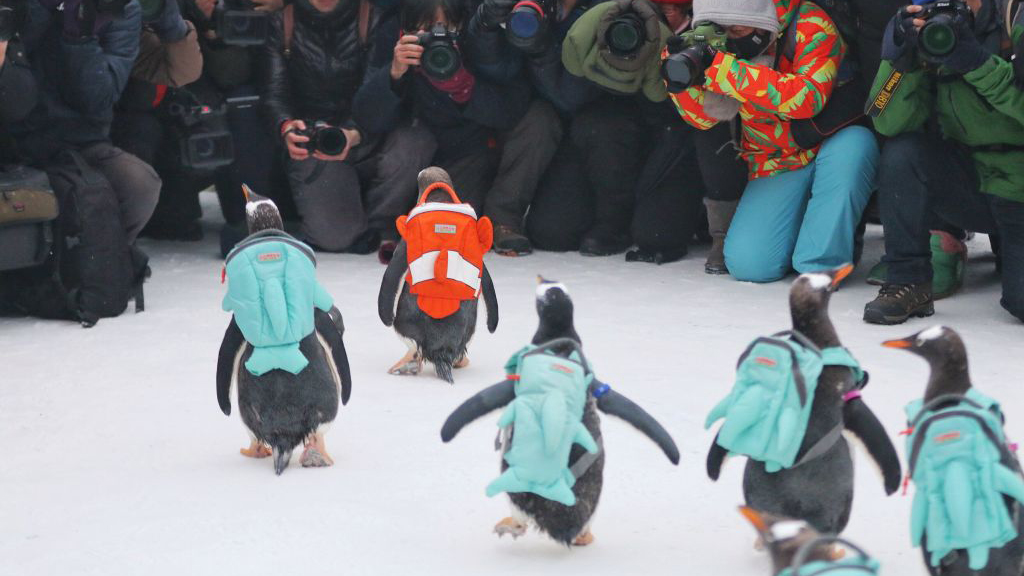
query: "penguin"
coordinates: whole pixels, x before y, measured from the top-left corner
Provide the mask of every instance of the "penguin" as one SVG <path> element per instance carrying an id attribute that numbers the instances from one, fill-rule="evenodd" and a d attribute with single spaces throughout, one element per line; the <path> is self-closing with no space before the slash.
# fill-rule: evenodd
<path id="1" fill-rule="evenodd" d="M 602 492 L 605 457 L 598 411 L 618 417 L 628 422 L 655 442 L 675 466 L 679 463 L 679 451 L 670 435 L 654 418 L 622 394 L 612 390 L 595 378 L 590 388 L 584 409 L 582 423 L 601 449 L 571 487 L 577 503 L 570 507 L 529 492 L 509 493 L 512 515 L 499 521 L 493 529 L 499 537 L 509 534 L 515 539 L 523 535 L 531 524 L 556 541 L 567 546 L 587 546 L 595 540 L 590 525 Z M 583 344 L 574 326 L 573 304 L 565 284 L 539 278 L 535 301 L 540 322 L 531 342 L 536 346 L 562 337 Z M 466 424 L 515 400 L 514 380 L 507 379 L 476 394 L 461 405 L 449 416 L 441 431 L 442 441 L 448 443 Z M 567 463 L 572 468 L 588 452 L 579 445 L 573 445 Z M 568 355 L 575 347 L 553 347 L 556 353 Z M 502 457 L 500 469 L 503 474 L 509 466 Z M 596 398 L 593 392 L 602 388 L 603 394 Z"/>
<path id="2" fill-rule="evenodd" d="M 789 569 L 791 574 L 795 564 L 805 565 L 815 561 L 832 562 L 845 556 L 845 550 L 838 549 L 832 545 L 839 539 L 823 535 L 807 522 L 764 513 L 747 506 L 740 506 L 739 511 L 755 528 L 759 540 L 767 551 L 771 560 L 771 575 L 778 575 Z M 867 557 L 863 551 L 850 543 L 843 540 L 844 545 L 852 548 L 860 554 Z M 872 573 L 857 569 L 857 573 Z M 840 570 L 839 574 L 848 573 Z"/>
<path id="3" fill-rule="evenodd" d="M 853 498 L 853 464 L 847 440 L 840 434 L 835 442 L 817 457 L 793 467 L 769 473 L 763 462 L 748 459 L 743 480 L 743 491 L 747 505 L 762 512 L 806 521 L 819 532 L 825 534 L 840 534 L 848 524 Z M 855 381 L 851 369 L 840 366 L 825 366 L 820 376 L 803 442 L 797 455 L 797 462 L 833 430 L 847 430 L 860 438 L 882 471 L 886 493 L 890 495 L 899 488 L 901 472 L 898 456 L 882 425 L 856 392 L 863 384 Z M 805 336 L 820 349 L 842 345 L 828 314 L 828 305 L 832 293 L 852 270 L 851 264 L 830 271 L 804 274 L 795 280 L 790 290 L 790 305 L 793 329 Z M 727 451 L 718 444 L 716 437 L 707 456 L 707 474 L 713 481 L 718 479 Z"/>
<path id="4" fill-rule="evenodd" d="M 890 340 L 883 343 L 886 347 L 905 350 L 921 357 L 929 363 L 930 374 L 923 398 L 925 404 L 946 395 L 964 396 L 973 386 L 970 375 L 966 348 L 960 335 L 952 329 L 944 326 L 934 326 L 905 338 Z M 990 548 L 988 564 L 982 570 L 972 570 L 969 565 L 969 556 L 961 549 L 946 557 L 938 567 L 931 566 L 926 544 L 921 545 L 925 565 L 932 576 L 1019 576 L 1024 573 L 1024 514 L 1018 501 L 1009 497 L 1003 497 L 1017 531 L 1017 536 L 1001 548 Z M 1004 463 L 1018 474 L 1022 471 L 1019 461 L 1014 452 L 1007 452 Z"/>
<path id="5" fill-rule="evenodd" d="M 450 384 L 454 383 L 453 368 L 465 368 L 469 363 L 467 348 L 476 330 L 478 299 L 463 300 L 456 312 L 442 319 L 432 318 L 420 308 L 406 281 L 406 274 L 408 270 L 407 245 L 403 239 L 397 246 L 383 277 L 378 296 L 378 314 L 384 325 L 393 328 L 407 346 L 409 351 L 387 372 L 394 375 L 417 375 L 422 371 L 424 359 L 434 365 L 437 376 Z M 498 305 L 493 282 L 485 264 L 481 280 L 481 293 L 486 307 L 488 332 L 495 333 L 499 318 Z M 417 175 L 420 196 L 432 184 L 440 182 L 452 187 L 452 180 L 446 171 L 437 167 L 428 167 Z M 451 198 L 444 192 L 439 190 L 428 195 L 425 201 L 451 203 Z"/>
<path id="6" fill-rule="evenodd" d="M 334 462 L 326 450 L 324 434 L 337 415 L 339 399 L 342 405 L 347 404 L 351 393 L 351 373 L 343 341 L 344 325 L 340 311 L 335 306 L 328 313 L 316 308 L 314 318 L 315 330 L 299 342 L 299 350 L 309 363 L 297 375 L 278 368 L 257 376 L 245 368 L 245 364 L 253 354 L 253 346 L 247 342 L 233 316 L 221 343 L 218 359 L 216 382 L 217 399 L 222 412 L 229 416 L 231 412 L 231 388 L 235 389 L 242 422 L 251 439 L 249 447 L 239 450 L 243 456 L 258 458 L 273 456 L 275 473 L 280 475 L 288 465 L 293 449 L 301 443 L 305 448 L 299 462 L 305 467 L 331 466 Z M 274 201 L 257 194 L 243 185 L 246 201 L 246 214 L 250 240 L 263 236 L 290 239 L 283 231 L 283 222 Z"/>

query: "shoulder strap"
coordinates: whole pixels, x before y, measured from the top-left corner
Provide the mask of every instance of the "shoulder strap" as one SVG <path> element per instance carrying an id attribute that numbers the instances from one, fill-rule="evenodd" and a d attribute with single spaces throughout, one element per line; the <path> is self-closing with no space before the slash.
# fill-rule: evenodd
<path id="1" fill-rule="evenodd" d="M 292 40 L 294 32 L 294 4 L 289 4 L 283 8 L 283 34 L 284 54 L 286 58 L 290 57 Z"/>
<path id="2" fill-rule="evenodd" d="M 367 0 L 360 0 L 358 20 L 358 36 L 360 45 L 365 47 L 368 41 L 370 20 L 372 12 L 372 4 Z"/>

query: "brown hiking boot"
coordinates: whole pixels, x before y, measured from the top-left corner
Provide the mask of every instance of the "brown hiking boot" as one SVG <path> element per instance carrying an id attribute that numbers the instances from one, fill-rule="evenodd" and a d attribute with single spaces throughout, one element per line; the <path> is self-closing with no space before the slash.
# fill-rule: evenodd
<path id="1" fill-rule="evenodd" d="M 518 227 L 500 224 L 494 227 L 494 235 L 493 250 L 500 255 L 513 257 L 531 254 L 533 250 L 531 244 L 526 236 L 522 233 Z"/>
<path id="2" fill-rule="evenodd" d="M 875 300 L 865 305 L 864 322 L 887 325 L 901 324 L 911 317 L 926 317 L 934 314 L 934 303 L 931 282 L 918 284 L 886 284 L 882 286 Z"/>

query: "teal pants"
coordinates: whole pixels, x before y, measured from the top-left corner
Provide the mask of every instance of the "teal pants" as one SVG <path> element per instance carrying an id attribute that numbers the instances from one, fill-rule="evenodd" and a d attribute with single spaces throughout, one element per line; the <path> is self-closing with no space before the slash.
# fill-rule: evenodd
<path id="1" fill-rule="evenodd" d="M 874 136 L 864 126 L 847 127 L 826 140 L 812 163 L 798 170 L 754 180 L 748 183 L 728 232 L 725 245 L 726 264 L 732 276 L 738 280 L 753 282 L 771 282 L 781 279 L 793 269 L 800 273 L 830 269 L 852 261 L 855 231 L 874 186 L 879 153 Z"/>

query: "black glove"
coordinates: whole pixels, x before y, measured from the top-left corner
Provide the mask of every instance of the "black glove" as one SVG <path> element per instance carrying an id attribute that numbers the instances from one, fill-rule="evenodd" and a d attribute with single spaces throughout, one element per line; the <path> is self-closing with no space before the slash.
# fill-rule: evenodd
<path id="1" fill-rule="evenodd" d="M 955 47 L 950 53 L 942 57 L 934 58 L 926 58 L 931 62 L 942 65 L 950 70 L 961 74 L 965 74 L 980 67 L 993 55 L 982 46 L 974 33 L 971 24 L 965 19 L 961 19 L 956 22 L 955 28 L 957 40 Z"/>
<path id="2" fill-rule="evenodd" d="M 889 23 L 884 32 L 881 54 L 882 59 L 890 62 L 896 70 L 903 72 L 913 69 L 917 64 L 917 42 L 918 30 L 913 23 L 916 15 L 907 11 L 907 7 L 902 7 Z"/>
<path id="3" fill-rule="evenodd" d="M 478 15 L 480 23 L 485 29 L 493 31 L 497 29 L 508 17 L 518 0 L 484 0 L 478 9 Z"/>
<path id="4" fill-rule="evenodd" d="M 187 25 L 181 14 L 177 0 L 165 0 L 163 7 L 155 19 L 145 22 L 157 35 L 163 42 L 168 43 L 180 41 L 187 35 L 189 30 Z"/>

